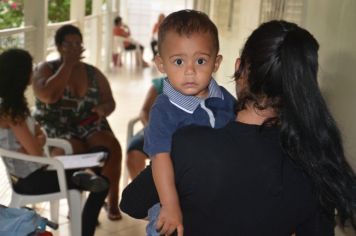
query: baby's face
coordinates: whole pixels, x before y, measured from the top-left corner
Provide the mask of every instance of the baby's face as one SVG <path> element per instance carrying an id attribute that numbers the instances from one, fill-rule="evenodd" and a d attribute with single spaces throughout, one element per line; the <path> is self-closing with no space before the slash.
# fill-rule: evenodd
<path id="1" fill-rule="evenodd" d="M 217 71 L 218 68 L 222 59 L 221 55 L 217 55 L 217 50 L 214 46 L 210 33 L 194 33 L 188 36 L 179 34 L 173 31 L 168 31 L 160 48 L 160 55 L 157 56 L 155 61 L 158 68 L 162 73 L 166 73 L 171 85 L 177 90 L 186 95 L 195 96 L 205 98 L 208 94 L 208 86 L 212 77 L 212 73 Z"/>

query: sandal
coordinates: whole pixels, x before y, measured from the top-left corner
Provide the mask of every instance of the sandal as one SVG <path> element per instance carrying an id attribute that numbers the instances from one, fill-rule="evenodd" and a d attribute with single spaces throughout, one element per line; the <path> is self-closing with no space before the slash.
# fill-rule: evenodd
<path id="1" fill-rule="evenodd" d="M 103 206 L 107 213 L 107 216 L 109 220 L 113 221 L 117 221 L 122 219 L 122 216 L 120 210 L 116 207 L 109 207 L 107 203 L 105 202 Z"/>

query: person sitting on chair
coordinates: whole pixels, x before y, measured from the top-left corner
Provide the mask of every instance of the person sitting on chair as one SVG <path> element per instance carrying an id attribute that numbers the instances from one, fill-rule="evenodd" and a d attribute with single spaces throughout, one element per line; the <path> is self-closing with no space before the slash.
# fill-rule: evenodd
<path id="1" fill-rule="evenodd" d="M 133 179 L 145 168 L 146 164 L 146 160 L 148 159 L 148 155 L 143 151 L 144 141 L 144 133 L 142 129 L 133 136 L 129 142 L 127 150 L 127 158 L 126 163 L 131 179 Z M 160 78 L 152 79 L 152 85 L 149 89 L 139 115 L 140 120 L 144 127 L 148 124 L 150 110 L 156 99 L 158 95 L 162 94 L 163 90 L 163 85 L 164 77 Z"/>
<path id="2" fill-rule="evenodd" d="M 122 156 L 120 143 L 114 134 L 106 118 L 114 111 L 116 106 L 108 80 L 104 74 L 97 68 L 82 61 L 84 48 L 83 47 L 82 35 L 78 27 L 69 24 L 61 27 L 56 31 L 55 38 L 56 46 L 60 56 L 58 59 L 40 62 L 35 68 L 33 82 L 33 88 L 36 99 L 36 110 L 34 114 L 35 118 L 46 131 L 49 137 L 54 138 L 62 138 L 67 140 L 72 144 L 74 154 L 89 152 L 92 148 L 100 146 L 109 150 L 109 157 L 102 170 L 102 174 L 110 180 L 110 187 L 107 206 L 108 218 L 111 220 L 118 220 L 122 218 L 118 207 L 119 187 L 119 182 L 121 171 L 121 160 Z M 64 153 L 57 148 L 52 150 L 52 154 L 60 155 Z"/>
<path id="3" fill-rule="evenodd" d="M 32 72 L 32 57 L 27 51 L 20 49 L 7 49 L 0 56 L 0 147 L 9 150 L 16 151 L 35 156 L 43 156 L 42 148 L 45 142 L 45 137 L 30 114 L 25 95 L 25 91 L 31 80 Z M 83 171 L 79 171 L 75 169 L 65 170 L 66 183 L 69 189 L 74 189 L 90 191 L 89 196 L 85 203 L 82 214 L 82 236 L 92 236 L 94 235 L 99 213 L 108 192 L 109 184 L 108 180 L 104 176 L 93 175 Z M 59 191 L 59 186 L 57 172 L 53 170 L 47 170 L 47 166 L 37 163 L 12 159 L 4 157 L 3 159 L 6 166 L 10 173 L 15 179 L 14 186 L 15 191 L 21 194 L 35 195 L 39 194 L 54 193 Z"/>
<path id="4" fill-rule="evenodd" d="M 136 54 L 136 64 L 140 64 L 144 67 L 148 67 L 149 66 L 147 62 L 145 61 L 143 57 L 144 47 L 140 44 L 136 42 L 131 38 L 130 37 L 131 33 L 129 28 L 127 25 L 123 24 L 121 16 L 117 16 L 114 20 L 114 22 L 113 35 L 125 38 L 124 43 L 124 49 L 127 50 L 137 50 L 137 47 L 139 47 L 139 51 L 141 52 Z M 114 53 L 113 56 L 113 62 L 115 66 L 117 65 L 121 66 L 121 60 L 118 53 Z"/>

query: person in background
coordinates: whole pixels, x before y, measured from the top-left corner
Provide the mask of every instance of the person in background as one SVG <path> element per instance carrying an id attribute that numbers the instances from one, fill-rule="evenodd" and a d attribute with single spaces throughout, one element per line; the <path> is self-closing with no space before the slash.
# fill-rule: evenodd
<path id="1" fill-rule="evenodd" d="M 32 70 L 32 57 L 27 51 L 20 49 L 7 49 L 0 56 L 0 147 L 9 150 L 16 151 L 35 156 L 44 156 L 42 149 L 45 142 L 45 136 L 30 114 L 25 95 L 25 91 L 27 87 L 31 82 Z M 69 189 L 74 189 L 90 191 L 89 196 L 84 205 L 82 216 L 82 236 L 93 236 L 95 231 L 98 216 L 108 191 L 109 183 L 107 179 L 101 176 L 94 175 L 74 169 L 65 170 L 66 183 Z M 52 170 L 47 170 L 45 165 L 38 163 L 22 161 L 3 157 L 3 160 L 7 168 L 15 180 L 13 184 L 16 192 L 31 195 L 53 193 L 59 191 L 59 185 L 56 171 Z"/>
<path id="2" fill-rule="evenodd" d="M 159 13 L 158 19 L 153 28 L 152 32 L 151 47 L 153 55 L 153 59 L 151 60 L 154 60 L 154 58 L 158 52 L 158 36 L 159 28 L 161 24 L 165 17 L 165 16 L 162 12 L 160 15 Z"/>
<path id="3" fill-rule="evenodd" d="M 128 146 L 127 153 L 127 163 L 126 163 L 131 179 L 133 179 L 145 168 L 148 155 L 143 151 L 144 141 L 144 134 L 143 129 L 134 135 L 130 141 Z M 150 110 L 158 95 L 160 95 L 163 91 L 163 82 L 164 78 L 157 78 L 152 80 L 152 85 L 149 90 L 147 94 L 139 115 L 140 120 L 145 128 L 148 123 Z"/>
<path id="4" fill-rule="evenodd" d="M 242 235 L 257 236 L 264 235 L 285 236 L 294 234 L 298 236 L 334 236 L 335 214 L 342 227 L 351 226 L 356 230 L 356 176 L 345 157 L 340 132 L 328 108 L 318 85 L 318 54 L 319 44 L 309 32 L 293 23 L 282 21 L 271 21 L 262 24 L 249 36 L 243 48 L 240 58 L 236 59 L 234 75 L 238 100 L 236 120 L 221 129 L 212 129 L 208 127 L 187 127 L 176 132 L 173 139 L 171 155 L 175 172 L 175 183 L 178 190 L 183 216 L 184 236 L 199 235 L 211 236 L 220 235 Z M 120 206 L 123 211 L 136 218 L 144 218 L 150 206 L 158 200 L 150 168 L 148 167 L 124 189 Z"/>
<path id="5" fill-rule="evenodd" d="M 218 29 L 205 13 L 193 10 L 182 10 L 170 14 L 163 21 L 160 27 L 158 38 L 158 53 L 154 60 L 159 71 L 168 75 L 163 82 L 163 94 L 159 95 L 150 112 L 149 122 L 144 131 L 144 150 L 150 157 L 152 161 L 153 175 L 161 202 L 150 208 L 149 215 L 150 222 L 147 228 L 148 235 L 170 234 L 177 229 L 179 235 L 183 235 L 183 229 L 181 213 L 178 197 L 174 183 L 174 173 L 170 156 L 172 135 L 177 129 L 189 125 L 200 125 L 215 128 L 221 128 L 234 118 L 234 111 L 236 99 L 224 88 L 218 85 L 212 76 L 217 71 L 222 60 L 219 50 Z"/>
<path id="6" fill-rule="evenodd" d="M 135 47 L 140 47 L 140 53 L 136 55 L 136 64 L 140 64 L 144 67 L 148 67 L 149 65 L 143 58 L 144 49 L 143 45 L 136 42 L 130 37 L 131 35 L 130 29 L 127 25 L 123 24 L 122 19 L 120 16 L 116 16 L 118 17 L 115 17 L 114 22 L 113 35 L 125 38 L 124 43 L 124 49 L 127 50 L 134 50 L 138 49 Z M 117 65 L 121 66 L 121 60 L 118 53 L 114 53 L 113 56 L 113 62 L 115 66 Z"/>
<path id="7" fill-rule="evenodd" d="M 34 116 L 37 121 L 44 127 L 49 137 L 56 137 L 66 139 L 71 143 L 74 153 L 83 153 L 88 152 L 97 147 L 105 147 L 109 152 L 109 157 L 103 168 L 102 174 L 110 180 L 110 187 L 107 206 L 108 218 L 111 220 L 118 220 L 122 218 L 118 206 L 119 182 L 121 171 L 121 160 L 122 156 L 120 144 L 112 131 L 106 118 L 115 110 L 115 102 L 113 98 L 109 82 L 103 73 L 95 67 L 81 61 L 83 57 L 82 35 L 80 31 L 76 26 L 70 25 L 64 25 L 57 30 L 55 36 L 55 43 L 61 58 L 51 61 L 46 61 L 39 63 L 34 72 L 33 88 L 36 99 L 36 110 Z M 51 154 L 56 155 L 63 154 L 63 150 L 53 149 Z"/>

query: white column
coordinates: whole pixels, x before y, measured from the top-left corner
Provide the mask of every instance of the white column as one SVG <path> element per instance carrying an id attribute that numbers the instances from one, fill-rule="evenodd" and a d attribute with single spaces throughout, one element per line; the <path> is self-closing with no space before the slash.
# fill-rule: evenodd
<path id="1" fill-rule="evenodd" d="M 71 0 L 70 5 L 70 20 L 74 20 L 78 22 L 78 26 L 83 33 L 84 27 L 85 8 L 85 0 Z"/>
<path id="2" fill-rule="evenodd" d="M 106 18 L 107 16 L 106 20 L 107 24 L 106 23 L 106 28 L 105 32 L 106 32 L 104 40 L 105 52 L 104 63 L 105 67 L 105 71 L 110 71 L 110 65 L 112 54 L 112 42 L 113 34 L 112 36 L 113 20 L 113 15 L 112 11 L 113 7 L 113 0 L 107 0 L 106 3 L 107 4 L 106 11 L 107 11 Z"/>
<path id="3" fill-rule="evenodd" d="M 25 47 L 30 50 L 34 59 L 35 64 L 36 63 L 45 59 L 46 55 L 47 43 L 47 25 L 48 17 L 47 15 L 48 11 L 48 7 L 47 0 L 25 0 L 24 3 L 24 22 L 25 26 L 35 26 L 35 31 L 25 33 Z"/>
<path id="4" fill-rule="evenodd" d="M 101 67 L 101 57 L 102 37 L 102 18 L 101 14 L 102 0 L 93 0 L 92 3 L 92 15 L 97 16 L 95 20 L 91 21 L 90 31 L 90 35 L 92 42 L 90 46 L 91 55 L 90 62 L 96 66 Z"/>
<path id="5" fill-rule="evenodd" d="M 113 11 L 116 15 L 120 15 L 120 9 L 121 5 L 120 2 L 122 1 L 118 0 L 112 0 L 114 1 L 113 4 Z"/>

